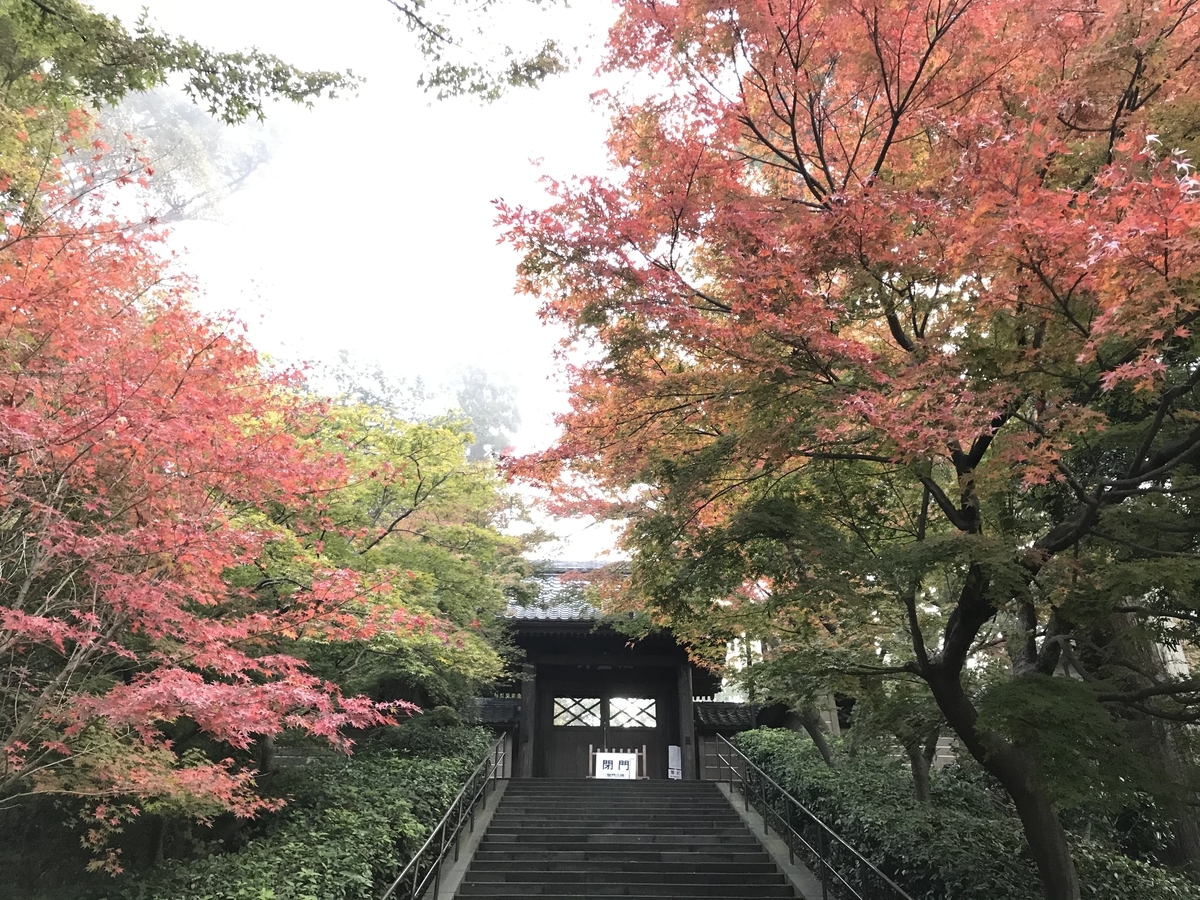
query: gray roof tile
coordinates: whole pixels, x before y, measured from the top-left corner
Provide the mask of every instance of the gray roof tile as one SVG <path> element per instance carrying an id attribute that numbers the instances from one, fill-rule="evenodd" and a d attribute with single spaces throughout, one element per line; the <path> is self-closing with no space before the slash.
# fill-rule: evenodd
<path id="1" fill-rule="evenodd" d="M 598 621 L 602 616 L 601 610 L 586 601 L 581 600 L 556 603 L 539 601 L 529 606 L 510 605 L 505 614 L 505 618 L 523 621 Z"/>
<path id="2" fill-rule="evenodd" d="M 696 724 L 701 727 L 721 731 L 737 731 L 753 729 L 755 725 L 755 711 L 752 705 L 728 702 L 708 701 L 698 701 L 693 704 L 694 717 Z"/>
<path id="3" fill-rule="evenodd" d="M 475 698 L 476 707 L 472 718 L 474 723 L 487 726 L 515 725 L 519 722 L 521 706 L 521 700 L 513 698 Z"/>
<path id="4" fill-rule="evenodd" d="M 584 568 L 565 568 L 561 571 L 553 572 L 539 577 L 540 588 L 538 598 L 529 605 L 510 603 L 504 615 L 505 618 L 521 621 L 596 621 L 602 618 L 602 612 L 584 597 L 588 582 L 570 574 L 585 570 Z M 579 567 L 583 564 L 571 564 Z"/>

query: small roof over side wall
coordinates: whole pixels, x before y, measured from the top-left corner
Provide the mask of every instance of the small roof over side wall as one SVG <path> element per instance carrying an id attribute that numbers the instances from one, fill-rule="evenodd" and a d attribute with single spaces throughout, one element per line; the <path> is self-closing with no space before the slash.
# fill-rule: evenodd
<path id="1" fill-rule="evenodd" d="M 696 701 L 693 706 L 695 722 L 698 731 L 728 734 L 753 729 L 756 725 L 756 716 L 757 708 L 749 704 L 714 701 Z"/>

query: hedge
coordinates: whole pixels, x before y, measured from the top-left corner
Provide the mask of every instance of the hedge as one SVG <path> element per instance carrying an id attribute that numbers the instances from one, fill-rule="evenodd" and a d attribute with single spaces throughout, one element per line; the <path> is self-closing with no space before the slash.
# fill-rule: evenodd
<path id="1" fill-rule="evenodd" d="M 303 769 L 281 772 L 277 788 L 291 795 L 288 806 L 264 825 L 261 834 L 237 851 L 185 862 L 172 861 L 155 870 L 122 877 L 104 897 L 118 900 L 348 900 L 377 895 L 420 845 L 429 829 L 435 825 L 491 742 L 484 728 L 439 728 L 437 740 L 419 740 L 427 752 L 436 742 L 439 758 L 409 758 L 386 741 L 373 742 L 351 758 L 322 760 Z M 406 743 L 403 737 L 390 743 Z"/>
<path id="2" fill-rule="evenodd" d="M 775 780 L 918 900 L 1030 900 L 1041 895 L 1035 868 L 1014 810 L 969 774 L 951 769 L 933 774 L 933 801 L 923 805 L 916 801 L 907 764 L 884 754 L 870 751 L 844 757 L 837 770 L 827 767 L 806 736 L 785 730 L 761 729 L 739 735 L 734 743 Z M 1137 896 L 1160 900 L 1200 900 L 1200 888 L 1177 874 L 1128 857 L 1097 841 L 1073 838 L 1073 850 L 1085 900 L 1128 900 Z"/>

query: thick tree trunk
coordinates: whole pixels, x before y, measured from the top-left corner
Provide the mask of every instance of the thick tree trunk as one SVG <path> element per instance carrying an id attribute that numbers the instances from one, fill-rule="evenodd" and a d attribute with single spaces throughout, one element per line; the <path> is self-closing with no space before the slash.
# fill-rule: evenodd
<path id="1" fill-rule="evenodd" d="M 1193 779 L 1189 776 L 1193 766 L 1186 747 L 1181 745 L 1176 725 L 1159 718 L 1145 717 L 1140 724 L 1150 726 L 1137 728 L 1145 753 L 1170 789 L 1176 801 L 1170 808 L 1173 819 L 1171 841 L 1163 854 L 1164 859 L 1169 865 L 1183 869 L 1193 881 L 1200 879 L 1200 814 L 1194 804 L 1196 797 Z M 1189 674 L 1189 667 L 1181 654 L 1173 661 L 1170 650 L 1146 637 L 1130 642 L 1127 632 L 1134 624 L 1131 616 L 1121 615 L 1114 620 L 1115 646 L 1134 656 L 1137 670 L 1154 674 L 1154 680 L 1165 681 Z M 1136 687 L 1149 686 L 1144 681 Z M 1120 639 L 1124 631 L 1126 640 Z"/>
<path id="2" fill-rule="evenodd" d="M 976 727 L 977 712 L 963 688 L 958 671 L 950 672 L 930 664 L 926 673 L 926 679 L 947 722 L 964 746 L 981 765 L 1000 782 L 1012 798 L 1022 822 L 1024 833 L 1037 867 L 1045 900 L 1080 900 L 1080 884 L 1065 833 L 1058 815 L 1048 797 L 1037 785 L 1035 764 L 1028 754 L 997 735 L 980 733 Z"/>
<path id="3" fill-rule="evenodd" d="M 165 845 L 168 823 L 165 816 L 160 815 L 155 818 L 150 830 L 149 845 L 149 866 L 158 868 L 164 864 L 165 856 Z"/>
<path id="4" fill-rule="evenodd" d="M 808 734 L 827 765 L 832 768 L 836 768 L 837 762 L 834 753 L 827 739 L 826 731 L 824 723 L 816 709 L 810 706 L 796 711 L 797 719 Z"/>
<path id="5" fill-rule="evenodd" d="M 259 776 L 258 780 L 259 784 L 264 784 L 274 777 L 278 770 L 278 764 L 276 756 L 276 747 L 274 737 L 270 735 L 264 735 L 258 739 L 257 751 Z"/>
<path id="6" fill-rule="evenodd" d="M 1025 834 L 1037 866 L 1046 900 L 1080 900 L 1080 885 L 1065 833 L 1058 815 L 1044 792 L 1027 786 L 1030 779 L 1026 776 L 1021 786 L 1005 784 L 1014 802 L 1023 825 Z"/>
<path id="7" fill-rule="evenodd" d="M 1192 767 L 1187 757 L 1186 748 L 1180 746 L 1174 725 L 1163 720 L 1134 714 L 1128 721 L 1135 745 L 1156 772 L 1169 795 L 1166 807 L 1171 816 L 1171 840 L 1161 855 L 1164 862 L 1173 867 L 1182 869 L 1194 881 L 1200 880 L 1200 813 L 1194 805 L 1195 792 L 1190 774 Z"/>
<path id="8" fill-rule="evenodd" d="M 924 753 L 924 749 L 919 741 L 913 741 L 906 745 L 905 749 L 909 759 L 913 777 L 914 789 L 916 799 L 921 803 L 927 803 L 931 800 L 930 761 Z"/>
<path id="9" fill-rule="evenodd" d="M 1176 816 L 1172 829 L 1172 839 L 1167 856 L 1167 862 L 1182 869 L 1189 879 L 1194 882 L 1200 882 L 1200 818 L 1193 807 L 1186 807 Z"/>
<path id="10" fill-rule="evenodd" d="M 1192 793 L 1188 791 L 1173 810 L 1172 839 L 1164 856 L 1168 864 L 1182 869 L 1193 882 L 1200 882 L 1200 813 L 1189 801 Z M 1172 729 L 1163 722 L 1155 722 L 1153 730 L 1158 736 L 1155 748 L 1162 758 L 1161 764 L 1171 780 L 1181 785 L 1186 782 L 1185 767 Z"/>

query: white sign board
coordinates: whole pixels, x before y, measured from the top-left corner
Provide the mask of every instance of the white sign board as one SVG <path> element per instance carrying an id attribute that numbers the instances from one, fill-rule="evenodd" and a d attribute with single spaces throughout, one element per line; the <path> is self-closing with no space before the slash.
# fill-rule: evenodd
<path id="1" fill-rule="evenodd" d="M 595 777 L 599 779 L 622 779 L 637 780 L 637 753 L 596 752 L 595 757 Z"/>
<path id="2" fill-rule="evenodd" d="M 677 745 L 668 745 L 668 775 L 669 779 L 679 780 L 682 779 L 682 759 L 681 748 Z"/>

